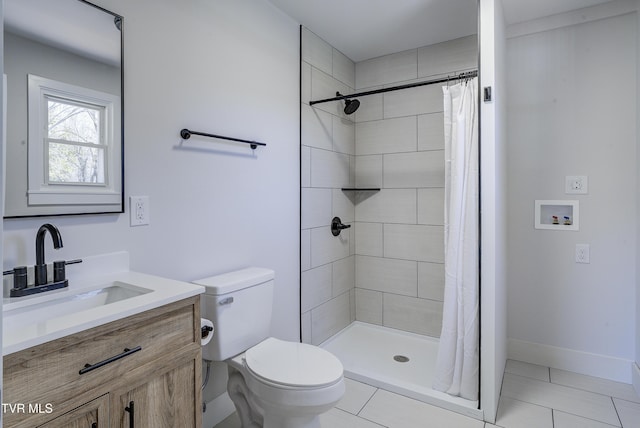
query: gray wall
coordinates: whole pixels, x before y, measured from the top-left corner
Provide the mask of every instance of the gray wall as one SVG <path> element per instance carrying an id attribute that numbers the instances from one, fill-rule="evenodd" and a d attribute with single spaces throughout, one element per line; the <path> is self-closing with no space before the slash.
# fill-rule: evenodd
<path id="1" fill-rule="evenodd" d="M 508 174 L 509 316 L 508 333 L 512 358 L 629 382 L 636 341 L 635 318 L 637 201 L 636 68 L 637 19 L 634 13 L 610 17 L 591 16 L 588 10 L 571 15 L 512 28 L 508 46 L 507 72 L 508 80 Z M 534 203 L 536 199 L 578 199 L 580 206 L 580 230 L 576 232 L 533 229 Z M 588 175 L 590 192 L 585 195 L 566 195 L 564 181 L 566 175 Z M 575 244 L 590 244 L 591 264 L 576 264 Z M 514 30 L 532 28 L 519 33 Z"/>

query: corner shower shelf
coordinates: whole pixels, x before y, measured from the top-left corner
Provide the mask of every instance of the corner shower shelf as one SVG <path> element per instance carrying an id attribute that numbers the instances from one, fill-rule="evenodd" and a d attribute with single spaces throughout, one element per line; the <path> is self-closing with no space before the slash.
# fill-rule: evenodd
<path id="1" fill-rule="evenodd" d="M 343 188 L 340 190 L 345 191 L 366 191 L 375 192 L 380 191 L 380 188 Z"/>

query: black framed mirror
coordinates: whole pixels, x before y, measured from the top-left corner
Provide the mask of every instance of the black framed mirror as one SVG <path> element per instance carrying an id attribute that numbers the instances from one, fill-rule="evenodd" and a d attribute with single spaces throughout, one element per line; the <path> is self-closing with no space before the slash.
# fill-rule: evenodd
<path id="1" fill-rule="evenodd" d="M 6 160 L 5 218 L 79 214 L 124 213 L 124 125 L 122 16 L 82 0 L 4 0 L 4 36 L 5 134 Z"/>

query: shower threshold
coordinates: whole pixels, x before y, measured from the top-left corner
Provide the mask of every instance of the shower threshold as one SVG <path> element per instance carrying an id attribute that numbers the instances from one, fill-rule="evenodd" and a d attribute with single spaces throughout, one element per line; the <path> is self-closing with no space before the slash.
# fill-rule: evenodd
<path id="1" fill-rule="evenodd" d="M 483 412 L 478 409 L 478 401 L 472 401 L 453 396 L 431 389 L 436 362 L 439 339 L 371 324 L 355 321 L 338 333 L 325 341 L 320 346 L 336 355 L 343 364 L 346 377 L 358 381 L 477 419 L 483 420 Z"/>

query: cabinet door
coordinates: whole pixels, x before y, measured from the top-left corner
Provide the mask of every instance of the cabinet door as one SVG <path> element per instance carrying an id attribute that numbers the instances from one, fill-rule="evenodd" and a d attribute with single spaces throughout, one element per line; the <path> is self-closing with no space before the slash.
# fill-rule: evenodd
<path id="1" fill-rule="evenodd" d="M 109 423 L 108 417 L 109 399 L 108 394 L 106 394 L 54 419 L 39 426 L 38 428 L 109 428 Z"/>
<path id="2" fill-rule="evenodd" d="M 147 382 L 126 391 L 112 393 L 112 411 L 111 426 L 115 428 L 196 428 L 201 417 L 197 412 L 200 408 L 200 404 L 196 404 L 199 394 L 195 391 L 201 387 L 196 382 L 196 360 L 192 358 L 188 362 L 183 361 L 170 367 L 166 365 L 154 373 L 163 373 L 159 375 L 154 374 Z"/>

